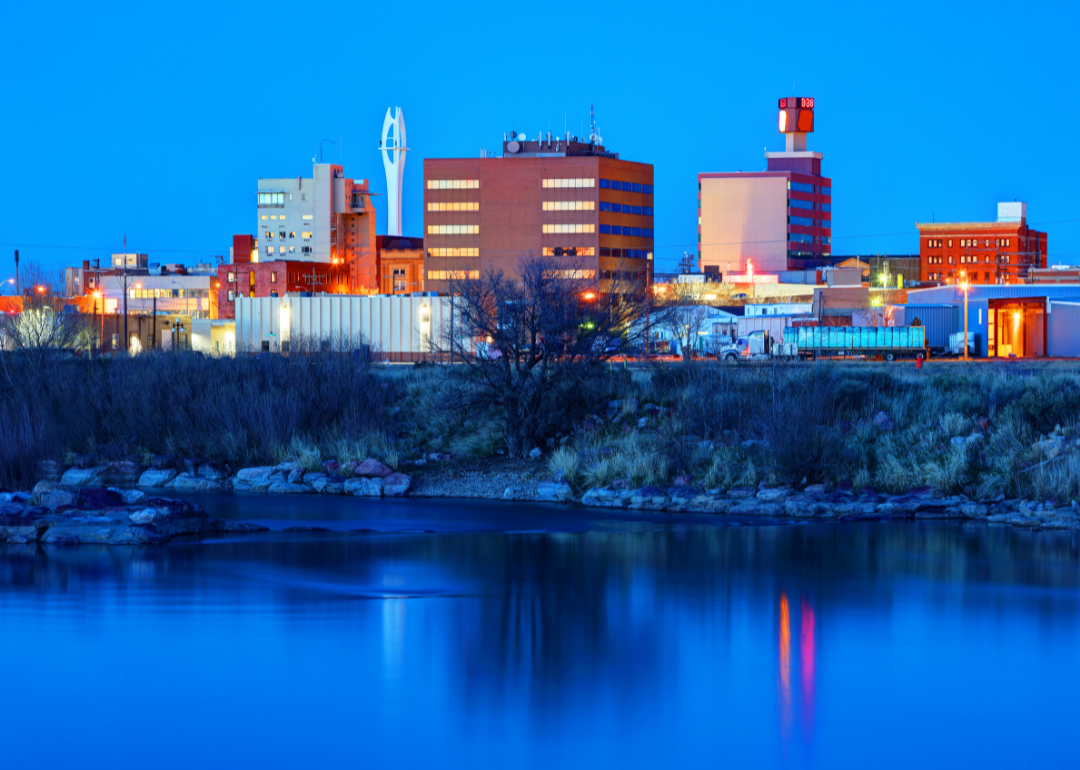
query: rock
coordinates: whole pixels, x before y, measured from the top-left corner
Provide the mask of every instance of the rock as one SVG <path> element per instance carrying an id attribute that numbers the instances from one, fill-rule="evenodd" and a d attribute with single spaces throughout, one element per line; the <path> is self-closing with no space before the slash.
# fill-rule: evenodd
<path id="1" fill-rule="evenodd" d="M 502 500 L 514 500 L 515 495 L 515 491 L 513 487 L 506 487 L 502 495 Z"/>
<path id="2" fill-rule="evenodd" d="M 629 490 L 631 487 L 631 479 L 617 479 L 612 482 L 611 487 L 614 490 Z"/>
<path id="3" fill-rule="evenodd" d="M 957 436 L 950 439 L 950 443 L 954 446 L 961 446 L 965 444 L 967 440 L 963 437 Z"/>
<path id="4" fill-rule="evenodd" d="M 528 454 L 529 459 L 538 459 L 543 455 L 542 450 L 538 447 L 534 447 Z"/>
<path id="5" fill-rule="evenodd" d="M 356 461 L 349 461 L 341 464 L 340 474 L 346 476 L 355 475 L 355 470 L 361 464 Z"/>
<path id="6" fill-rule="evenodd" d="M 546 480 L 539 483 L 537 489 L 534 499 L 537 501 L 548 502 L 563 502 L 572 499 L 572 489 L 569 483 L 565 481 Z"/>
<path id="7" fill-rule="evenodd" d="M 88 486 L 97 482 L 104 467 L 86 468 L 80 468 L 74 467 L 67 470 L 61 478 L 61 484 L 67 487 L 79 487 Z"/>
<path id="8" fill-rule="evenodd" d="M 149 524 L 157 517 L 157 511 L 152 508 L 147 508 L 130 514 L 129 519 L 136 524 Z"/>
<path id="9" fill-rule="evenodd" d="M 730 498 L 740 499 L 743 498 L 750 498 L 755 496 L 757 491 L 754 487 L 744 486 L 742 487 L 734 487 L 728 490 L 727 495 Z"/>
<path id="10" fill-rule="evenodd" d="M 774 502 L 783 501 L 791 492 L 790 488 L 784 487 L 779 487 L 760 490 L 756 495 L 757 499 L 766 502 Z"/>
<path id="11" fill-rule="evenodd" d="M 190 491 L 218 491 L 223 489 L 223 485 L 216 481 L 185 472 L 177 476 L 165 486 L 170 489 Z"/>
<path id="12" fill-rule="evenodd" d="M 64 506 L 69 506 L 78 505 L 80 498 L 78 494 L 70 491 L 60 489 L 44 491 L 37 496 L 38 505 L 43 507 L 55 509 Z"/>
<path id="13" fill-rule="evenodd" d="M 58 481 L 66 470 L 66 466 L 55 460 L 42 460 L 37 465 L 37 471 L 39 479 L 54 481 Z"/>
<path id="14" fill-rule="evenodd" d="M 152 468 L 143 472 L 136 484 L 140 487 L 163 487 L 176 478 L 177 474 L 176 470 L 172 469 L 158 469 Z"/>
<path id="15" fill-rule="evenodd" d="M 373 458 L 368 458 L 354 468 L 353 472 L 355 476 L 369 478 L 385 478 L 393 474 L 393 471 L 383 463 Z"/>
<path id="16" fill-rule="evenodd" d="M 674 485 L 678 487 L 687 487 L 693 485 L 693 477 L 690 475 L 682 475 L 677 477 L 674 481 Z"/>
<path id="17" fill-rule="evenodd" d="M 313 488 L 301 483 L 283 482 L 279 482 L 269 486 L 267 490 L 268 494 L 306 494 L 315 492 Z"/>
<path id="18" fill-rule="evenodd" d="M 597 506 L 601 504 L 601 498 L 599 490 L 595 488 L 591 488 L 581 497 L 581 503 L 586 506 Z M 504 492 L 504 499 L 514 499 L 511 497 L 507 497 Z M 512 488 L 508 488 L 506 492 L 513 492 Z"/>
<path id="19" fill-rule="evenodd" d="M 879 411 L 874 416 L 872 420 L 872 426 L 881 430 L 894 430 L 896 425 L 890 413 L 883 411 Z"/>
<path id="20" fill-rule="evenodd" d="M 1053 435 L 1044 440 L 1037 442 L 1033 445 L 1033 449 L 1041 453 L 1047 459 L 1053 459 L 1057 457 L 1066 449 L 1067 441 L 1063 436 L 1057 435 Z"/>
<path id="21" fill-rule="evenodd" d="M 349 479 L 344 484 L 344 492 L 353 496 L 374 497 L 381 497 L 384 483 L 382 477 L 365 477 L 357 476 Z"/>
<path id="22" fill-rule="evenodd" d="M 30 501 L 33 495 L 22 492 L 4 492 L 0 494 L 0 504 L 5 503 L 18 503 L 22 504 Z M 49 491 L 50 487 L 42 487 L 43 484 L 52 484 L 55 482 L 39 482 L 35 489 L 35 494 L 39 491 Z"/>
<path id="23" fill-rule="evenodd" d="M 180 470 L 191 475 L 199 475 L 199 470 L 202 465 L 207 463 L 206 459 L 194 457 L 190 457 L 182 459 L 180 466 Z"/>
<path id="24" fill-rule="evenodd" d="M 169 455 L 152 455 L 150 459 L 150 467 L 157 470 L 163 470 L 175 468 L 175 458 Z"/>
<path id="25" fill-rule="evenodd" d="M 146 499 L 146 495 L 141 491 L 134 489 L 121 491 L 121 501 L 126 505 L 138 505 L 143 503 Z"/>
<path id="26" fill-rule="evenodd" d="M 648 414 L 659 414 L 664 412 L 663 408 L 659 406 L 654 404 L 649 403 L 642 406 L 642 411 Z"/>
<path id="27" fill-rule="evenodd" d="M 281 472 L 287 476 L 287 474 L 294 470 L 300 470 L 302 469 L 299 463 L 294 461 L 286 461 L 275 466 L 275 470 Z"/>
<path id="28" fill-rule="evenodd" d="M 638 429 L 642 429 L 646 428 L 649 424 L 649 417 L 640 417 L 637 423 Z"/>
<path id="29" fill-rule="evenodd" d="M 303 481 L 305 473 L 303 469 L 294 469 L 288 474 L 287 483 L 292 485 L 301 484 Z"/>
<path id="30" fill-rule="evenodd" d="M 315 491 L 321 494 L 327 494 L 338 495 L 346 493 L 345 486 L 346 478 L 340 475 L 309 474 L 310 483 L 310 484 Z M 315 478 L 310 478 L 311 476 L 315 476 Z"/>
<path id="31" fill-rule="evenodd" d="M 331 475 L 338 474 L 341 469 L 341 465 L 335 460 L 327 460 L 322 465 L 327 475 Z"/>
<path id="32" fill-rule="evenodd" d="M 411 485 L 411 478 L 405 474 L 399 473 L 394 473 L 384 479 L 384 486 L 383 491 L 386 496 L 393 497 L 399 497 L 404 495 L 408 490 Z"/>
<path id="33" fill-rule="evenodd" d="M 220 481 L 225 478 L 225 474 L 215 463 L 203 463 L 198 468 L 197 475 L 211 480 Z"/>
<path id="34" fill-rule="evenodd" d="M 233 489 L 240 491 L 265 492 L 271 484 L 286 481 L 285 476 L 274 467 L 263 466 L 241 469 L 232 480 Z"/>

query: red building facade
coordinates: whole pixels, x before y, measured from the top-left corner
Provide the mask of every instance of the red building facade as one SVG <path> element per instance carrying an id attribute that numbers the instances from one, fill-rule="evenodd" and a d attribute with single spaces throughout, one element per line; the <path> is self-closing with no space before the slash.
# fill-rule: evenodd
<path id="1" fill-rule="evenodd" d="M 223 319 L 235 319 L 235 296 L 261 297 L 282 296 L 290 292 L 307 292 L 333 294 L 350 294 L 350 266 L 346 264 L 333 265 L 321 263 L 294 261 L 253 262 L 249 261 L 220 265 L 215 283 L 217 294 L 217 317 Z"/>
<path id="2" fill-rule="evenodd" d="M 920 281 L 958 284 L 966 280 L 975 284 L 1011 284 L 1025 282 L 1032 277 L 1033 271 L 1046 268 L 1048 238 L 1047 233 L 1032 229 L 1027 224 L 1025 203 L 999 203 L 998 221 L 992 222 L 942 223 L 921 223 L 917 225 L 920 233 Z"/>

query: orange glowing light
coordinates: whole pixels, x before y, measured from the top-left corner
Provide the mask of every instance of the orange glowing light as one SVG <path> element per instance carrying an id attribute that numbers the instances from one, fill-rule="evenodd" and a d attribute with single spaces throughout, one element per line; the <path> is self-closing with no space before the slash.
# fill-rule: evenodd
<path id="1" fill-rule="evenodd" d="M 781 110 L 779 113 L 779 132 L 786 132 L 787 126 L 787 118 L 788 114 L 786 110 Z"/>
<path id="2" fill-rule="evenodd" d="M 587 291 L 582 293 L 582 298 L 586 301 L 591 301 L 595 300 L 597 295 L 591 291 Z"/>
<path id="3" fill-rule="evenodd" d="M 37 286 L 39 287 L 36 287 L 38 292 L 39 293 L 43 294 L 45 291 L 45 287 L 41 286 Z"/>
<path id="4" fill-rule="evenodd" d="M 786 593 L 782 593 L 780 598 L 779 615 L 779 686 L 781 731 L 784 738 L 788 737 L 793 717 L 793 710 L 791 684 L 791 635 L 789 605 Z"/>

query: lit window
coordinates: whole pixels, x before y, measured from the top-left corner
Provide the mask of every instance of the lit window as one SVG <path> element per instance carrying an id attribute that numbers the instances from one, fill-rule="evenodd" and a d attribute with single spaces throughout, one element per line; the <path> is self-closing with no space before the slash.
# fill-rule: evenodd
<path id="1" fill-rule="evenodd" d="M 304 239 L 310 239 L 312 236 L 312 232 L 310 231 L 302 231 L 301 236 Z"/>
<path id="2" fill-rule="evenodd" d="M 266 249 L 266 253 L 271 255 L 274 253 L 273 250 L 273 246 L 267 246 Z"/>
<path id="3" fill-rule="evenodd" d="M 428 280 L 448 280 L 475 279 L 479 279 L 479 270 L 471 270 L 467 271 L 461 270 L 437 270 L 433 271 L 428 271 Z"/>
<path id="4" fill-rule="evenodd" d="M 427 180 L 427 189 L 479 189 L 479 180 Z"/>
<path id="5" fill-rule="evenodd" d="M 479 211 L 479 202 L 429 202 L 427 205 L 427 210 L 433 212 Z"/>
<path id="6" fill-rule="evenodd" d="M 282 221 L 286 219 L 286 215 L 283 214 L 279 216 L 279 220 L 283 220 Z"/>
<path id="7" fill-rule="evenodd" d="M 234 291 L 229 289 L 228 294 L 228 301 L 231 301 L 230 302 L 234 301 Z"/>
<path id="8" fill-rule="evenodd" d="M 542 179 L 542 186 L 545 188 L 591 188 L 596 186 L 596 180 L 592 178 L 554 178 L 550 179 Z"/>
<path id="9" fill-rule="evenodd" d="M 595 256 L 595 247 L 544 247 L 542 250 L 543 256 Z"/>
<path id="10" fill-rule="evenodd" d="M 271 220 L 275 220 L 277 219 L 277 215 L 271 215 L 270 218 Z"/>
<path id="11" fill-rule="evenodd" d="M 279 253 L 283 254 L 286 253 L 286 248 L 284 245 L 279 247 Z"/>
<path id="12" fill-rule="evenodd" d="M 478 234 L 479 230 L 479 225 L 429 225 L 427 228 L 427 233 L 433 235 L 449 235 Z"/>
<path id="13" fill-rule="evenodd" d="M 595 225 L 591 224 L 544 224 L 541 231 L 546 234 L 583 234 L 595 232 Z"/>
<path id="14" fill-rule="evenodd" d="M 428 249 L 429 256 L 434 257 L 479 257 L 479 249 L 474 247 L 468 248 L 436 248 Z"/>
<path id="15" fill-rule="evenodd" d="M 542 210 L 547 211 L 590 211 L 595 210 L 595 201 L 542 201 Z"/>
<path id="16" fill-rule="evenodd" d="M 235 275 L 232 271 L 227 274 L 227 281 L 231 283 L 235 281 Z"/>
<path id="17" fill-rule="evenodd" d="M 291 253 L 295 251 L 295 246 L 290 245 L 288 248 L 289 253 Z"/>
<path id="18" fill-rule="evenodd" d="M 302 219 L 306 221 L 310 221 L 313 220 L 313 215 L 302 215 Z"/>
<path id="19" fill-rule="evenodd" d="M 258 196 L 258 207 L 280 207 L 284 206 L 284 193 L 263 193 L 261 192 L 257 194 Z"/>
<path id="20" fill-rule="evenodd" d="M 268 215 L 264 214 L 260 216 L 262 220 L 266 220 L 268 219 Z"/>
<path id="21" fill-rule="evenodd" d="M 274 236 L 273 232 L 267 231 L 264 234 L 265 238 L 273 240 Z"/>
<path id="22" fill-rule="evenodd" d="M 276 271 L 271 271 L 270 276 L 270 281 L 271 283 L 275 283 L 277 282 Z"/>

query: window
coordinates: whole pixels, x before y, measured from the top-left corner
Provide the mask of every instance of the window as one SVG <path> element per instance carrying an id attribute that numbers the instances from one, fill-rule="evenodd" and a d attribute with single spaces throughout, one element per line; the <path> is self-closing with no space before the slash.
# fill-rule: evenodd
<path id="1" fill-rule="evenodd" d="M 632 209 L 632 213 L 635 215 L 640 215 L 642 214 L 642 210 L 640 206 L 633 206 Z"/>
<path id="2" fill-rule="evenodd" d="M 612 204 L 608 202 L 603 202 L 603 201 L 599 203 L 599 210 L 603 212 L 610 212 L 611 210 Z"/>
<path id="3" fill-rule="evenodd" d="M 234 291 L 229 289 L 228 294 L 228 301 L 230 302 L 234 301 Z"/>
<path id="4" fill-rule="evenodd" d="M 397 292 L 406 290 L 406 270 L 401 268 L 396 268 L 392 270 L 393 291 Z"/>
<path id="5" fill-rule="evenodd" d="M 468 248 L 433 248 L 427 250 L 430 257 L 479 257 L 479 249 L 474 247 Z"/>
<path id="6" fill-rule="evenodd" d="M 814 192 L 814 187 L 813 185 L 795 182 L 789 182 L 788 187 L 789 190 L 813 194 Z"/>
<path id="7" fill-rule="evenodd" d="M 632 228 L 632 233 L 633 237 L 641 237 L 642 232 L 640 228 Z"/>
<path id="8" fill-rule="evenodd" d="M 312 248 L 306 245 L 302 247 L 302 253 L 307 254 L 308 254 L 312 253 Z"/>
<path id="9" fill-rule="evenodd" d="M 270 276 L 270 281 L 271 283 L 275 283 L 277 282 L 277 278 L 276 271 L 271 271 Z"/>
<path id="10" fill-rule="evenodd" d="M 286 219 L 286 215 L 282 214 L 278 217 L 279 219 L 279 220 L 283 221 Z"/>
<path id="11" fill-rule="evenodd" d="M 261 192 L 257 194 L 258 196 L 258 207 L 283 207 L 285 202 L 284 199 L 284 193 L 265 193 Z"/>
<path id="12" fill-rule="evenodd" d="M 599 187 L 602 189 L 610 189 L 611 185 L 610 180 L 600 179 L 599 182 Z"/>
<path id="13" fill-rule="evenodd" d="M 832 197 L 831 196 L 831 187 L 824 187 L 824 186 L 820 188 L 820 193 L 823 195 Z"/>
<path id="14" fill-rule="evenodd" d="M 305 221 L 312 221 L 313 219 L 313 215 L 303 215 L 302 218 Z"/>
<path id="15" fill-rule="evenodd" d="M 821 205 L 820 203 L 820 210 L 824 212 L 831 212 L 831 204 L 826 203 L 822 203 Z"/>
<path id="16" fill-rule="evenodd" d="M 543 256 L 595 256 L 595 249 L 592 247 L 544 247 L 542 251 Z"/>
<path id="17" fill-rule="evenodd" d="M 479 230 L 479 225 L 429 225 L 426 232 L 430 235 L 449 235 L 478 234 Z"/>
<path id="18" fill-rule="evenodd" d="M 591 224 L 544 224 L 541 231 L 546 234 L 583 234 L 595 232 L 595 225 Z"/>
<path id="19" fill-rule="evenodd" d="M 427 180 L 427 189 L 479 189 L 479 180 L 469 179 L 463 180 Z"/>
<path id="20" fill-rule="evenodd" d="M 274 238 L 274 233 L 269 231 L 264 232 L 264 237 L 271 240 Z"/>
<path id="21" fill-rule="evenodd" d="M 435 270 L 427 272 L 427 276 L 428 280 L 448 280 L 479 279 L 479 270 L 471 270 L 467 271 L 461 270 Z"/>
<path id="22" fill-rule="evenodd" d="M 448 212 L 471 211 L 478 211 L 479 207 L 479 202 L 429 202 L 427 205 L 427 210 L 433 212 Z"/>
<path id="23" fill-rule="evenodd" d="M 279 236 L 282 240 L 286 238 L 286 232 L 285 230 L 281 230 L 280 232 L 279 230 Z"/>
<path id="24" fill-rule="evenodd" d="M 227 282 L 231 283 L 235 282 L 235 273 L 233 272 L 228 272 L 227 275 Z"/>
<path id="25" fill-rule="evenodd" d="M 550 278 L 568 279 L 572 280 L 595 279 L 595 270 L 571 269 L 573 270 L 559 270 L 545 271 L 545 277 Z"/>
<path id="26" fill-rule="evenodd" d="M 795 216 L 788 216 L 789 224 L 808 227 L 815 227 L 813 219 Z"/>
<path id="27" fill-rule="evenodd" d="M 600 234 L 606 234 L 611 235 L 611 226 L 606 224 L 599 224 L 599 230 Z"/>
<path id="28" fill-rule="evenodd" d="M 644 194 L 653 195 L 653 185 L 643 184 L 642 187 L 642 193 Z"/>
<path id="29" fill-rule="evenodd" d="M 300 236 L 304 239 L 310 239 L 312 236 L 312 232 L 310 231 L 302 231 Z"/>
<path id="30" fill-rule="evenodd" d="M 824 245 L 829 245 L 831 241 L 830 237 L 826 236 L 822 236 L 821 239 L 821 244 Z"/>
<path id="31" fill-rule="evenodd" d="M 296 247 L 291 245 L 288 248 L 289 253 L 290 253 L 294 252 Z"/>
<path id="32" fill-rule="evenodd" d="M 260 216 L 262 220 L 266 220 L 268 219 L 268 215 L 264 214 Z"/>
<path id="33" fill-rule="evenodd" d="M 595 201 L 542 201 L 542 210 L 547 211 L 591 211 L 595 209 Z"/>
<path id="34" fill-rule="evenodd" d="M 790 241 L 798 243 L 813 243 L 813 237 L 809 235 L 796 234 L 792 234 L 788 237 Z"/>
<path id="35" fill-rule="evenodd" d="M 831 219 L 824 219 L 820 221 L 819 226 L 827 229 L 831 229 Z"/>
<path id="36" fill-rule="evenodd" d="M 642 237 L 649 238 L 654 238 L 653 232 L 654 232 L 652 228 L 642 228 Z"/>
<path id="37" fill-rule="evenodd" d="M 642 207 L 642 212 L 644 216 L 653 216 L 653 207 L 645 206 L 647 207 Z"/>
<path id="38" fill-rule="evenodd" d="M 274 252 L 273 246 L 267 246 L 266 249 L 266 253 L 271 256 Z"/>
<path id="39" fill-rule="evenodd" d="M 788 204 L 790 208 L 797 208 L 813 210 L 814 206 L 813 202 L 796 199 L 789 199 Z"/>
<path id="40" fill-rule="evenodd" d="M 948 247 L 951 248 L 953 247 L 953 241 L 954 240 L 950 239 L 948 241 Z"/>
<path id="41" fill-rule="evenodd" d="M 282 254 L 286 253 L 286 247 L 283 245 L 279 247 L 279 253 Z"/>
<path id="42" fill-rule="evenodd" d="M 289 233 L 289 237 L 290 239 L 294 239 L 296 236 L 296 232 L 294 231 L 290 231 Z"/>
<path id="43" fill-rule="evenodd" d="M 589 178 L 555 178 L 551 179 L 542 179 L 542 186 L 545 188 L 590 188 L 595 187 L 595 179 Z"/>

